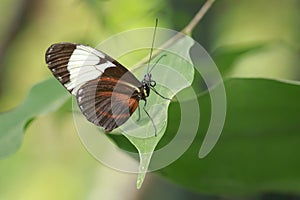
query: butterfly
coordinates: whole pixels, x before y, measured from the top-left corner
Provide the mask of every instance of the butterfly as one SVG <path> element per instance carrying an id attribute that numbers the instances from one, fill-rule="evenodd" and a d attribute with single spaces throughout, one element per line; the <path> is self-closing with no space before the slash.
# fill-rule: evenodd
<path id="1" fill-rule="evenodd" d="M 50 46 L 46 51 L 45 58 L 48 67 L 57 80 L 72 94 L 76 97 L 79 108 L 87 120 L 98 126 L 103 127 L 106 132 L 110 132 L 126 122 L 139 106 L 139 101 L 142 100 L 145 102 L 143 108 L 154 126 L 156 136 L 156 128 L 152 119 L 145 108 L 150 91 L 150 89 L 163 98 L 170 100 L 157 92 L 155 88 L 156 82 L 152 80 L 150 71 L 146 73 L 142 81 L 140 81 L 129 71 L 121 64 L 117 61 L 101 51 L 86 45 L 71 43 L 57 43 Z M 149 61 L 151 59 L 152 47 Z"/>

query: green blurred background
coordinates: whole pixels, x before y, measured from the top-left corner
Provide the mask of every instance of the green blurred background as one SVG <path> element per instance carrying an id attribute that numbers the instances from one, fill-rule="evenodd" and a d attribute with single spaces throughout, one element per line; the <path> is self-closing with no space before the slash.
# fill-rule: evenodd
<path id="1" fill-rule="evenodd" d="M 103 1 L 99 0 L 0 0 L 0 12 L 2 16 L 0 20 L 0 112 L 6 111 L 18 105 L 26 95 L 28 91 L 34 84 L 51 76 L 46 66 L 44 59 L 45 50 L 53 43 L 65 41 L 95 45 L 110 36 L 129 29 L 153 26 L 156 16 L 160 21 L 159 26 L 180 31 L 191 19 L 205 1 L 189 0 L 185 1 L 175 0 L 160 1 L 156 0 L 107 0 Z M 27 128 L 22 146 L 17 153 L 0 162 L 0 199 L 24 200 L 51 199 L 73 200 L 78 199 L 167 199 L 231 199 L 232 197 L 216 195 L 198 194 L 181 187 L 179 183 L 173 183 L 155 174 L 148 174 L 141 190 L 136 190 L 136 175 L 118 172 L 104 166 L 92 158 L 80 142 L 73 124 L 72 115 L 66 105 L 61 111 L 38 118 Z M 217 0 L 211 9 L 192 33 L 193 38 L 203 45 L 208 52 L 212 53 L 222 48 L 228 48 L 233 49 L 251 45 L 263 45 L 262 47 L 245 53 L 236 60 L 230 70 L 226 71 L 223 75 L 227 77 L 261 77 L 290 80 L 300 80 L 299 56 L 300 32 L 300 0 L 255 0 L 251 1 L 243 0 Z M 248 195 L 246 199 L 297 199 L 297 194 L 278 194 L 275 190 L 269 193 Z"/>

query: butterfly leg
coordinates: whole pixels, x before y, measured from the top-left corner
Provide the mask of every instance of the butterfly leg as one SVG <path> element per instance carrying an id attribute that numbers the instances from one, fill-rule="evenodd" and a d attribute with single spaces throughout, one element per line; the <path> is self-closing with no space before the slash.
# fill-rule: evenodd
<path id="1" fill-rule="evenodd" d="M 143 108 L 144 111 L 151 121 L 155 131 L 155 138 L 157 135 L 157 130 L 153 120 L 150 115 L 147 111 L 146 109 L 146 105 L 147 101 L 145 101 Z"/>
<path id="2" fill-rule="evenodd" d="M 162 98 L 168 100 L 170 100 L 171 102 L 172 99 L 165 97 L 158 92 L 154 87 L 150 87 L 150 89 Z"/>
<path id="3" fill-rule="evenodd" d="M 141 115 L 140 112 L 140 105 L 138 105 L 138 119 L 135 121 L 139 121 L 141 116 L 139 115 Z"/>

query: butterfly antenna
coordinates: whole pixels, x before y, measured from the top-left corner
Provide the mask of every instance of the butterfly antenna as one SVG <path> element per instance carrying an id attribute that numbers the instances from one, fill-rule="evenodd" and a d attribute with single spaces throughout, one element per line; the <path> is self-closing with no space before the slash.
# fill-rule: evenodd
<path id="1" fill-rule="evenodd" d="M 155 63 L 152 67 L 148 73 L 152 73 L 151 72 L 157 64 L 163 57 L 167 56 L 168 55 L 164 54 L 162 55 L 157 59 Z"/>
<path id="2" fill-rule="evenodd" d="M 158 18 L 156 18 L 156 21 L 154 31 L 153 37 L 152 44 L 150 52 L 150 55 L 147 68 L 147 74 L 150 73 L 150 69 L 149 71 L 150 67 L 150 62 L 152 58 L 152 56 L 154 44 L 156 33 L 156 31 L 158 23 Z"/>

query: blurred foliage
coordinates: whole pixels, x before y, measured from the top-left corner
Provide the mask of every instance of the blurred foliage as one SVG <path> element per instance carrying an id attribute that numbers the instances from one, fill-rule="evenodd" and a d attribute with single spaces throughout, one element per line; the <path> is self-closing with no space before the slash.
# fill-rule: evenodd
<path id="1" fill-rule="evenodd" d="M 300 32 L 300 2 L 296 0 L 281 1 L 277 0 L 250 1 L 242 0 L 218 0 L 191 35 L 198 41 L 212 54 L 219 66 L 225 69 L 223 75 L 227 78 L 226 85 L 228 100 L 228 115 L 224 132 L 212 153 L 203 160 L 196 159 L 206 125 L 201 126 L 199 133 L 194 143 L 184 156 L 171 165 L 160 171 L 161 175 L 185 187 L 201 192 L 226 195 L 235 194 L 243 195 L 268 192 L 281 193 L 300 193 L 300 180 L 298 169 L 300 162 L 297 156 L 299 144 L 299 86 L 293 82 L 281 82 L 256 78 L 300 80 L 299 56 Z M 128 29 L 152 26 L 155 18 L 159 17 L 161 27 L 172 28 L 179 31 L 187 24 L 204 2 L 196 0 L 181 1 L 177 0 L 161 1 L 131 0 L 125 1 L 109 0 L 105 1 L 91 0 L 44 1 L 32 0 L 1 0 L 0 10 L 4 17 L 0 21 L 0 69 L 1 75 L 0 111 L 7 111 L 19 104 L 34 84 L 39 81 L 51 76 L 44 62 L 44 54 L 47 47 L 54 42 L 65 41 L 95 45 L 109 36 Z M 128 175 L 107 169 L 91 158 L 83 148 L 76 135 L 70 112 L 60 112 L 40 117 L 28 127 L 21 149 L 14 155 L 0 162 L 0 199 L 99 199 L 106 197 L 112 199 L 145 199 L 143 195 L 147 188 L 152 187 L 160 190 L 159 196 L 152 196 L 156 199 L 168 197 L 169 190 L 176 190 L 187 196 L 187 191 L 172 185 L 158 188 L 146 181 L 145 188 L 139 191 L 134 190 L 137 175 Z M 200 99 L 201 111 L 209 113 L 209 99 L 207 95 Z M 161 143 L 167 143 L 173 131 L 167 131 Z M 177 105 L 173 104 L 169 109 L 170 113 L 177 113 Z M 169 115 L 169 121 L 176 121 L 177 114 Z M 178 194 L 173 199 L 181 199 L 185 197 Z M 122 145 L 127 146 L 126 140 L 121 140 Z M 177 126 L 168 126 L 170 130 Z M 195 199 L 200 197 L 194 194 Z M 163 193 L 164 188 L 169 188 Z"/>
<path id="2" fill-rule="evenodd" d="M 16 108 L 9 112 L 4 113 L 0 115 L 0 133 L 1 131 L 0 140 L 0 159 L 2 159 L 13 153 L 20 147 L 23 137 L 23 133 L 34 118 L 54 111 L 60 108 L 66 101 L 69 97 L 66 91 L 61 88 L 57 88 L 57 82 L 53 77 L 52 79 L 39 83 L 31 89 L 28 95 L 24 101 Z"/>

